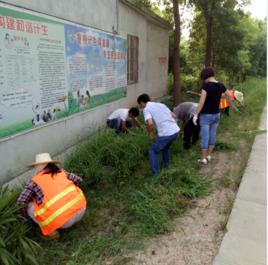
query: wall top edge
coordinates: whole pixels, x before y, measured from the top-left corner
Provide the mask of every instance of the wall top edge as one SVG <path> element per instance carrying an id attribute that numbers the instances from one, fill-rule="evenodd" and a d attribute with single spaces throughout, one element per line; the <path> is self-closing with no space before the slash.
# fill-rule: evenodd
<path id="1" fill-rule="evenodd" d="M 172 29 L 172 25 L 167 21 L 151 11 L 139 5 L 134 1 L 136 0 L 118 0 L 122 3 L 130 7 L 145 17 L 150 21 L 155 24 L 165 29 L 171 30 Z"/>

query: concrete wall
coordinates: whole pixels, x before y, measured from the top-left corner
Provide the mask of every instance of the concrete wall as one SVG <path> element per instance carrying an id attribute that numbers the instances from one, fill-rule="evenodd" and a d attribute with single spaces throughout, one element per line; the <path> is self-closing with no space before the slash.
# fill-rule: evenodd
<path id="1" fill-rule="evenodd" d="M 136 10 L 126 0 L 118 1 L 118 11 L 116 8 L 116 0 L 56 0 L 45 0 L 41 1 L 31 0 L 11 0 L 2 2 L 15 5 L 70 21 L 110 32 L 118 27 L 118 32 L 120 36 L 127 37 L 128 33 L 139 37 L 139 79 L 138 83 L 128 86 L 127 94 L 127 98 L 122 99 L 51 123 L 0 140 L 0 182 L 7 182 L 16 177 L 21 175 L 26 176 L 31 174 L 27 170 L 26 165 L 34 161 L 35 153 L 48 152 L 53 156 L 61 154 L 66 150 L 80 141 L 99 127 L 104 125 L 107 115 L 115 109 L 121 107 L 128 107 L 136 105 L 136 99 L 138 95 L 145 92 L 149 94 L 154 98 L 160 97 L 166 93 L 167 65 L 159 64 L 159 57 L 164 57 L 168 58 L 168 32 L 167 25 L 159 26 L 160 21 Z"/>

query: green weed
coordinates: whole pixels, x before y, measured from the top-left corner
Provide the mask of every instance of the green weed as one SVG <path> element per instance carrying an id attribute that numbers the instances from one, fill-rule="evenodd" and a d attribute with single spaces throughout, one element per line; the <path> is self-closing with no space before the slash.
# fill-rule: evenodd
<path id="1" fill-rule="evenodd" d="M 227 188 L 231 186 L 233 182 L 229 176 L 224 176 L 222 177 L 218 180 L 218 184 L 222 187 Z"/>
<path id="2" fill-rule="evenodd" d="M 19 208 L 16 204 L 16 199 L 18 195 L 18 191 L 9 191 L 5 188 L 0 187 L 0 263 L 4 265 L 19 265 L 23 264 L 28 265 L 38 265 L 37 256 L 37 252 L 39 245 L 27 236 L 29 227 L 22 218 L 19 217 Z"/>
<path id="3" fill-rule="evenodd" d="M 215 150 L 233 151 L 235 151 L 239 148 L 238 144 L 235 144 L 231 142 L 221 141 L 223 140 L 217 140 L 216 144 L 215 145 Z"/>
<path id="4" fill-rule="evenodd" d="M 158 176 L 152 178 L 149 166 L 148 155 L 148 150 L 152 142 L 148 138 L 145 131 L 133 129 L 133 134 L 116 136 L 114 130 L 108 129 L 97 133 L 81 143 L 65 162 L 64 167 L 67 171 L 72 172 L 83 177 L 83 189 L 86 194 L 88 202 L 88 209 L 82 221 L 72 228 L 62 232 L 60 240 L 52 242 L 39 242 L 43 249 L 39 259 L 39 264 L 98 265 L 105 264 L 107 259 L 114 264 L 127 264 L 128 258 L 123 256 L 125 252 L 141 247 L 144 238 L 156 234 L 163 233 L 172 229 L 172 218 L 183 214 L 192 200 L 208 195 L 212 190 L 213 171 L 209 173 L 212 177 L 200 176 L 200 165 L 196 162 L 200 155 L 200 149 L 198 145 L 186 151 L 182 148 L 182 142 L 179 138 L 171 147 L 171 163 L 169 169 L 163 169 Z M 240 169 L 233 181 L 238 186 L 245 167 L 255 133 L 243 133 L 256 130 L 266 98 L 265 80 L 250 79 L 243 86 L 234 88 L 244 92 L 245 101 L 244 114 L 231 110 L 230 117 L 222 116 L 218 132 L 218 144 L 220 152 L 227 151 L 231 159 L 232 152 L 237 152 L 241 141 L 245 144 L 239 160 Z M 222 177 L 219 185 L 226 186 L 231 185 L 227 177 Z M 227 222 L 221 224 L 223 230 Z M 38 241 L 37 237 L 33 237 Z"/>
<path id="5" fill-rule="evenodd" d="M 230 215 L 233 207 L 233 203 L 235 203 L 231 200 L 229 200 L 228 205 L 225 207 L 224 212 L 225 216 L 224 220 L 220 222 L 220 230 L 225 231 L 226 231 L 226 228 L 229 218 Z"/>

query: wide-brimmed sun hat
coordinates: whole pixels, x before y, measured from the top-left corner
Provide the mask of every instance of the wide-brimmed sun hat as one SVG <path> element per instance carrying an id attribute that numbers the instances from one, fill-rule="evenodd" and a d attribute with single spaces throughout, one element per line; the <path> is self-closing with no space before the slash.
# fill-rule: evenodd
<path id="1" fill-rule="evenodd" d="M 234 95 L 236 99 L 236 100 L 242 104 L 244 103 L 244 97 L 242 92 L 236 90 L 234 91 Z"/>
<path id="2" fill-rule="evenodd" d="M 53 163 L 58 164 L 61 162 L 54 160 L 53 161 L 49 153 L 39 153 L 41 154 L 37 154 L 35 158 L 35 162 L 28 165 L 29 167 L 33 167 L 41 164 Z"/>

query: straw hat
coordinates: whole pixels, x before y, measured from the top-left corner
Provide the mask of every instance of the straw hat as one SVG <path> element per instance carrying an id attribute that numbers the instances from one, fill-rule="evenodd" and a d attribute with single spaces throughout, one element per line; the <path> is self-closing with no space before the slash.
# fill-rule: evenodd
<path id="1" fill-rule="evenodd" d="M 49 153 L 39 153 L 41 154 L 37 154 L 35 158 L 35 162 L 33 163 L 28 165 L 29 167 L 33 167 L 41 164 L 53 163 L 58 164 L 61 162 L 53 160 L 52 159 Z"/>
<path id="2" fill-rule="evenodd" d="M 243 104 L 244 100 L 243 93 L 239 91 L 235 90 L 234 93 L 234 97 L 235 95 L 236 100 L 242 104 Z"/>

